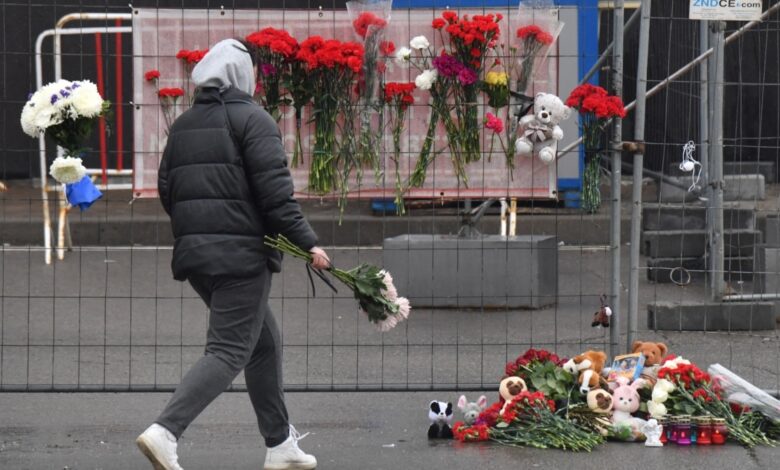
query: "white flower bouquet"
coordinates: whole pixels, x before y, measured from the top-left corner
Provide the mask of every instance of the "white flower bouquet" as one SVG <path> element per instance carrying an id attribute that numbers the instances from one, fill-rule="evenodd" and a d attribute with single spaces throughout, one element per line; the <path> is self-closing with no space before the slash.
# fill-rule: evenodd
<path id="1" fill-rule="evenodd" d="M 20 120 L 23 131 L 31 137 L 38 137 L 42 134 L 49 136 L 56 144 L 64 149 L 66 157 L 57 157 L 50 167 L 50 175 L 58 182 L 66 185 L 66 194 L 69 202 L 73 205 L 78 205 L 83 211 L 102 195 L 90 180 L 79 156 L 84 150 L 84 143 L 91 133 L 94 121 L 108 112 L 111 104 L 101 97 L 95 84 L 87 80 L 77 81 L 60 80 L 44 86 L 29 97 L 22 111 Z"/>
<path id="2" fill-rule="evenodd" d="M 399 297 L 390 273 L 375 266 L 367 264 L 363 264 L 347 271 L 331 267 L 326 270 L 352 290 L 355 298 L 359 302 L 360 308 L 379 331 L 385 332 L 395 327 L 399 323 L 408 318 L 411 308 L 409 301 L 403 297 Z M 295 245 L 281 234 L 275 238 L 265 236 L 265 244 L 284 253 L 308 262 L 312 262 L 312 255 Z"/>

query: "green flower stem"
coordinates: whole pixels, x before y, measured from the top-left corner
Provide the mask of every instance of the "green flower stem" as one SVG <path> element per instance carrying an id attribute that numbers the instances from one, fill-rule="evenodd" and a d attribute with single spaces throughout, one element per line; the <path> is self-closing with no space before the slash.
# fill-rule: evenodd
<path id="1" fill-rule="evenodd" d="M 436 153 L 432 153 L 433 145 L 435 141 L 437 127 L 440 118 L 439 117 L 438 107 L 432 107 L 432 110 L 428 128 L 425 139 L 423 143 L 419 157 L 412 174 L 407 185 L 409 187 L 422 187 L 425 181 L 427 170 L 435 159 Z"/>

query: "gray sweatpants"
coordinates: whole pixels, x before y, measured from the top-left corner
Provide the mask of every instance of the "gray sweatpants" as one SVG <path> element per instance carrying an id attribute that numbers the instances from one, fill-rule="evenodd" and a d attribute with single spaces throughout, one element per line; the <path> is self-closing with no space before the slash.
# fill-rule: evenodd
<path id="1" fill-rule="evenodd" d="M 251 278 L 237 278 L 198 276 L 187 279 L 209 308 L 209 324 L 205 353 L 186 374 L 156 422 L 169 430 L 178 438 L 195 418 L 218 396 L 229 386 L 241 370 L 245 371 L 246 384 L 257 419 L 260 431 L 269 448 L 282 443 L 289 435 L 288 415 L 283 396 L 281 341 L 276 323 L 268 304 L 272 272 L 266 271 L 259 276 Z"/>

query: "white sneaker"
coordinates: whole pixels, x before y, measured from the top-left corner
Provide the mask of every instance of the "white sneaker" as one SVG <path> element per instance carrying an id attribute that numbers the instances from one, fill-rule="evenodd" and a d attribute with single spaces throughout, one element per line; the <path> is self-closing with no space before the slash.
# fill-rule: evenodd
<path id="1" fill-rule="evenodd" d="M 179 464 L 176 450 L 177 448 L 177 441 L 174 435 L 161 425 L 155 423 L 148 428 L 136 439 L 136 443 L 140 450 L 149 460 L 152 463 L 154 470 L 183 470 Z"/>
<path id="2" fill-rule="evenodd" d="M 316 468 L 317 462 L 315 457 L 304 452 L 298 447 L 298 441 L 309 434 L 300 435 L 291 424 L 288 439 L 281 444 L 267 449 L 264 467 L 264 470 L 310 470 Z"/>

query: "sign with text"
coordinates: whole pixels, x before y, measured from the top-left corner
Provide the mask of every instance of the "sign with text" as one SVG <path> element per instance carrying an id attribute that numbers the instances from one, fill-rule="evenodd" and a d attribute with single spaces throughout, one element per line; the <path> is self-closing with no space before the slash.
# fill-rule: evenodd
<path id="1" fill-rule="evenodd" d="M 760 19 L 762 12 L 762 0 L 690 0 L 689 19 L 708 20 L 741 21 L 751 21 Z"/>

